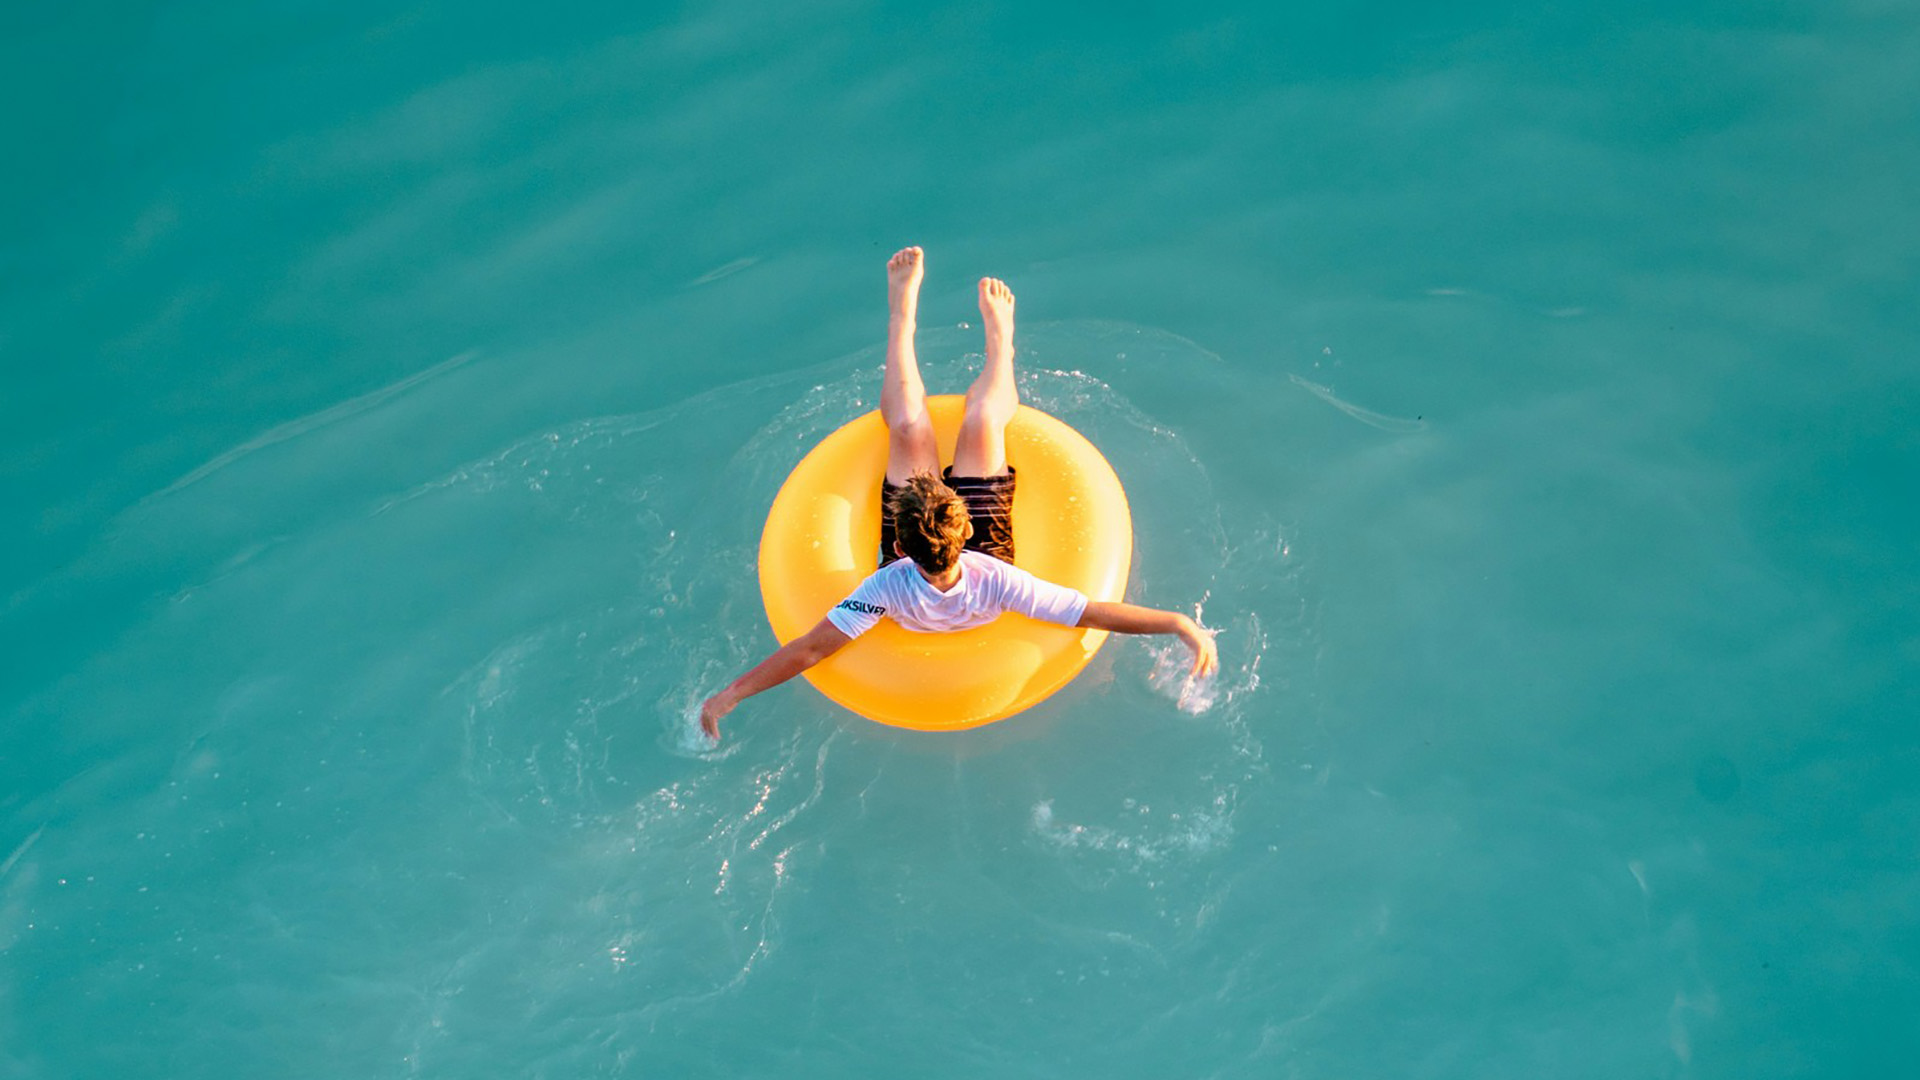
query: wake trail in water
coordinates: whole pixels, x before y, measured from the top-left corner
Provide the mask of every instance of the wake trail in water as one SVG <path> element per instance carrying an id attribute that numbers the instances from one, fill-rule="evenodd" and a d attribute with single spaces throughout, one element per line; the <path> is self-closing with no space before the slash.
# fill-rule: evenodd
<path id="1" fill-rule="evenodd" d="M 269 446 L 295 439 L 378 407 L 398 396 L 463 367 L 479 355 L 476 351 L 468 351 L 386 386 L 292 421 L 279 425 L 244 443 L 224 452 L 143 500 L 147 502 L 171 495 L 200 481 L 239 460 Z"/>
<path id="2" fill-rule="evenodd" d="M 1330 387 L 1307 380 L 1296 374 L 1288 373 L 1289 380 L 1306 390 L 1314 396 L 1353 418 L 1378 429 L 1399 434 L 1412 433 L 1425 430 L 1427 425 L 1423 418 L 1409 419 L 1391 416 L 1360 407 L 1338 397 Z"/>

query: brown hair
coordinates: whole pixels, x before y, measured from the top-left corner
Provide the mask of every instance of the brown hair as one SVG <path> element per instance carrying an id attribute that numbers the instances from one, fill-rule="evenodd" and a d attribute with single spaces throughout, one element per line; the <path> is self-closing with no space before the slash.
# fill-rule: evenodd
<path id="1" fill-rule="evenodd" d="M 936 575 L 945 574 L 956 564 L 972 529 L 966 502 L 932 473 L 919 473 L 896 490 L 888 508 L 894 522 L 896 539 L 901 548 L 921 569 Z"/>

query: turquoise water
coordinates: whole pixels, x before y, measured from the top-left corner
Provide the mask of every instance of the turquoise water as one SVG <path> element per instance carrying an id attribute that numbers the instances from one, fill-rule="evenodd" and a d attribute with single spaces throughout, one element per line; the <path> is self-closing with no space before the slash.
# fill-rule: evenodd
<path id="1" fill-rule="evenodd" d="M 652 9 L 325 5 L 30 8 L 0 15 L 9 168 L 0 179 L 0 351 L 5 367 L 0 597 L 0 1077 L 1143 1076 L 1899 1076 L 1920 1049 L 1920 743 L 1915 739 L 1920 226 L 1920 9 L 1868 1 L 1610 6 L 704 4 Z M 1024 394 L 1094 437 L 1127 483 L 1138 527 L 1132 600 L 1191 608 L 1221 630 L 1221 679 L 1183 689 L 1152 642 L 1117 641 L 1063 694 L 1009 722 L 946 738 L 879 729 L 795 685 L 744 704 L 717 751 L 691 735 L 689 709 L 770 646 L 752 573 L 759 523 L 783 473 L 818 436 L 876 403 L 885 255 L 906 242 L 929 250 L 921 351 L 935 392 L 962 387 L 981 349 L 971 281 L 990 272 L 1019 292 Z"/>

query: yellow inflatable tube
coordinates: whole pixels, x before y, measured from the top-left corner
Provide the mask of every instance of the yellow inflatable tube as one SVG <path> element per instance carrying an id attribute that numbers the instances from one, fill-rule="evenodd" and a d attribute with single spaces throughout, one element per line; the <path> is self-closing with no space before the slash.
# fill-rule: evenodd
<path id="1" fill-rule="evenodd" d="M 921 730 L 959 730 L 1003 719 L 1042 700 L 1072 680 L 1104 642 L 1107 632 L 1068 628 L 1007 612 L 987 626 L 954 633 L 915 633 L 886 619 L 805 675 L 833 701 L 880 723 Z M 773 633 L 782 644 L 804 634 L 876 568 L 881 509 L 879 492 L 887 458 L 887 433 L 878 411 L 858 418 L 829 435 L 796 466 L 772 503 L 759 550 L 761 591 Z M 1117 475 L 1090 442 L 1062 421 L 1024 405 L 1006 430 L 1008 459 L 1019 475 L 1012 519 L 1017 563 L 1043 579 L 1074 587 L 1098 602 L 1121 599 L 1129 572 L 1132 536 L 1130 510 Z M 928 399 L 943 462 L 951 461 L 964 398 L 947 394 Z"/>

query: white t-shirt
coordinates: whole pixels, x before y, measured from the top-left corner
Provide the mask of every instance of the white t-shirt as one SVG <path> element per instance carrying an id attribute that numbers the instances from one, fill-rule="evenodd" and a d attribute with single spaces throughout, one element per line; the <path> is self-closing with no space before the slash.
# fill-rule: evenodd
<path id="1" fill-rule="evenodd" d="M 960 580 L 945 594 L 927 581 L 910 558 L 898 558 L 867 577 L 848 598 L 827 613 L 827 619 L 850 638 L 859 636 L 886 617 L 915 632 L 944 632 L 961 630 L 989 623 L 1007 610 L 1068 626 L 1077 625 L 1089 600 L 1079 591 L 1045 581 L 1024 570 L 980 552 L 965 549 L 960 556 Z"/>

